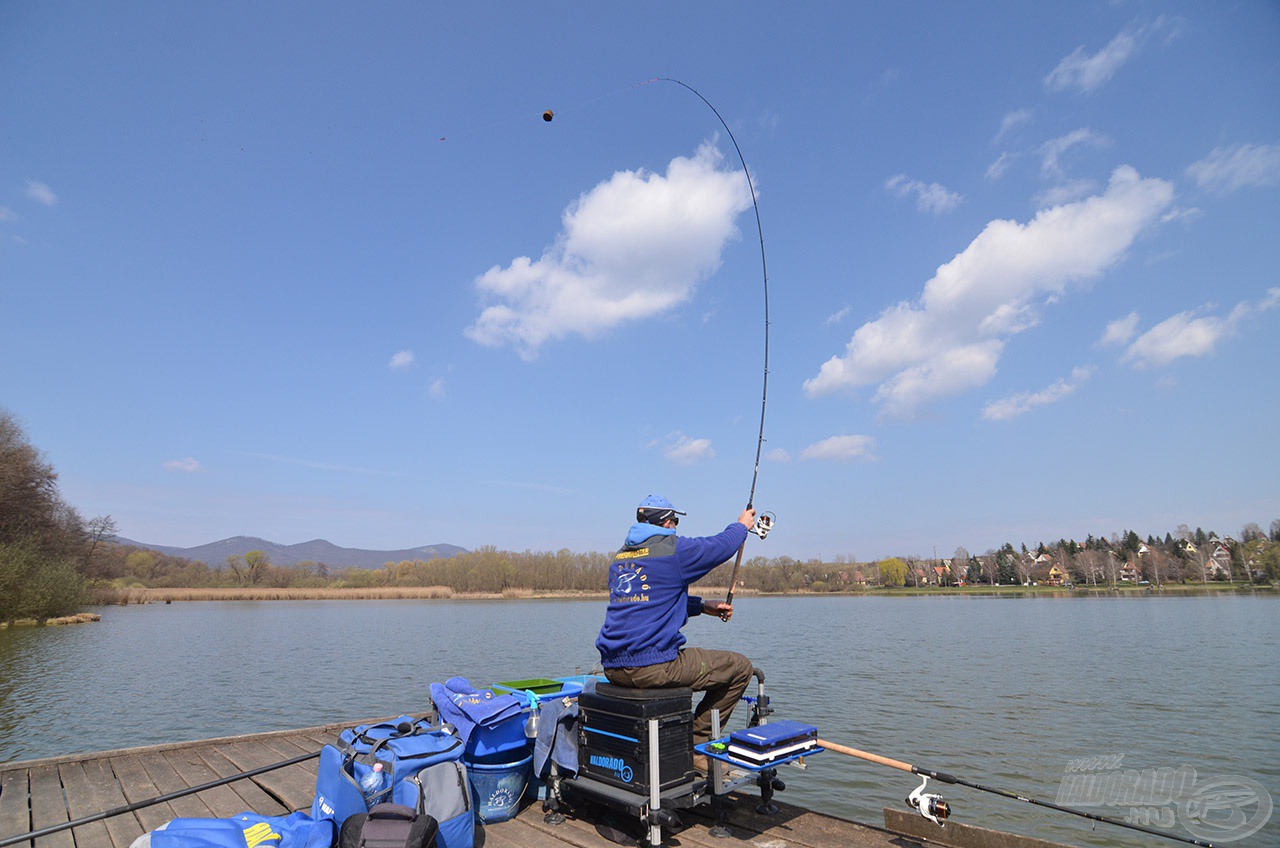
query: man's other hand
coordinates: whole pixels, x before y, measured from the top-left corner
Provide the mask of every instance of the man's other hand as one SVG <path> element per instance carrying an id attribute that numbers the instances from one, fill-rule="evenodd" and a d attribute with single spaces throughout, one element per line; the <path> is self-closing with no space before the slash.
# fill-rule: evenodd
<path id="1" fill-rule="evenodd" d="M 704 614 L 719 616 L 722 621 L 729 621 L 732 616 L 733 610 L 732 604 L 727 603 L 720 601 L 704 601 L 702 610 Z"/>

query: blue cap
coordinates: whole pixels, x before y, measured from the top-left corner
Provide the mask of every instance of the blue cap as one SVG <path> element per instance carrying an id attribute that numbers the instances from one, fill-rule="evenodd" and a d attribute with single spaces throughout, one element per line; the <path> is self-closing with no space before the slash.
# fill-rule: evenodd
<path id="1" fill-rule="evenodd" d="M 686 515 L 686 513 L 675 509 L 668 499 L 659 495 L 648 495 L 641 503 L 638 508 L 639 509 L 669 510 L 678 515 Z"/>

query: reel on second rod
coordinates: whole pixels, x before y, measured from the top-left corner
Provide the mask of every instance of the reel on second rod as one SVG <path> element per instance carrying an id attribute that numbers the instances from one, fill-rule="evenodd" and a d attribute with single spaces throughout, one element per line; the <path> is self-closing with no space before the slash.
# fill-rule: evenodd
<path id="1" fill-rule="evenodd" d="M 950 807 L 940 794 L 924 792 L 929 780 L 928 776 L 922 776 L 922 783 L 906 799 L 907 804 L 918 811 L 922 816 L 940 827 L 945 827 L 945 820 L 950 816 Z"/>

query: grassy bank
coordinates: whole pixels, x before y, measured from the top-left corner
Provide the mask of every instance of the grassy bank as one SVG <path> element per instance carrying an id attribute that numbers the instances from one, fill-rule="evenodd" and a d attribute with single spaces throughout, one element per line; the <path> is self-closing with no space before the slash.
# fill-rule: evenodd
<path id="1" fill-rule="evenodd" d="M 52 618 L 42 621 L 32 618 L 17 619 L 11 622 L 0 622 L 0 630 L 13 626 L 57 626 L 95 622 L 100 620 L 101 616 L 93 613 L 80 613 L 78 614 Z"/>

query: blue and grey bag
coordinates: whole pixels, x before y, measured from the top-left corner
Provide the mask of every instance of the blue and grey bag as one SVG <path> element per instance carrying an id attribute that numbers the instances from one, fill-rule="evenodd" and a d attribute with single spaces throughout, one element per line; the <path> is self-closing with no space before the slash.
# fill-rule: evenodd
<path id="1" fill-rule="evenodd" d="M 383 764 L 383 771 L 391 776 L 391 787 L 386 800 L 411 807 L 434 818 L 439 824 L 438 844 L 443 848 L 472 848 L 474 841 L 474 815 L 465 767 L 461 760 L 463 746 L 462 741 L 424 720 L 403 716 L 391 722 L 358 726 L 341 732 L 337 747 L 326 745 L 322 750 L 317 774 L 316 795 L 312 809 L 313 818 L 332 818 L 339 827 L 350 816 L 369 812 L 359 781 L 379 762 Z"/>

